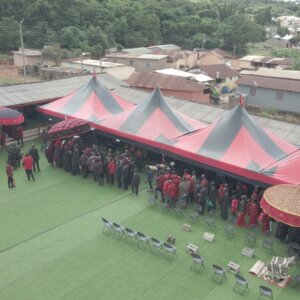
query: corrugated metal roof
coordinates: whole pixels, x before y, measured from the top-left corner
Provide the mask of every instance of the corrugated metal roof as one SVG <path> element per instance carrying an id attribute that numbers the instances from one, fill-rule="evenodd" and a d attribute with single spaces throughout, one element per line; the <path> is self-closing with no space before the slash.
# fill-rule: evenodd
<path id="1" fill-rule="evenodd" d="M 153 89 L 157 87 L 157 86 L 162 89 L 182 91 L 197 92 L 202 91 L 207 88 L 207 86 L 191 80 L 182 77 L 162 74 L 155 72 L 134 72 L 127 81 L 131 86 L 142 88 L 148 88 Z"/>
<path id="2" fill-rule="evenodd" d="M 264 68 L 260 68 L 256 71 L 244 70 L 239 73 L 242 75 L 251 75 L 268 77 L 275 78 L 279 78 L 296 80 L 300 80 L 300 71 L 290 70 L 284 70 L 272 69 Z M 300 85 L 300 82 L 297 83 Z"/>
<path id="3" fill-rule="evenodd" d="M 213 78 L 216 78 L 218 73 L 221 79 L 222 78 L 236 77 L 240 74 L 238 72 L 232 69 L 228 66 L 225 64 L 215 64 L 211 65 L 205 65 L 201 66 L 201 70 L 209 76 Z"/>
<path id="4" fill-rule="evenodd" d="M 184 77 L 185 78 L 192 78 L 200 82 L 206 82 L 211 81 L 214 79 L 204 74 L 195 74 L 188 72 L 183 71 L 172 68 L 170 68 L 168 69 L 156 70 L 155 72 L 167 75 Z"/>
<path id="5" fill-rule="evenodd" d="M 285 79 L 277 78 L 273 78 L 261 76 L 249 75 L 243 75 L 239 80 L 238 78 L 237 84 L 263 88 L 276 90 L 283 91 L 295 92 L 300 93 L 300 81 L 298 80 Z"/>
<path id="6" fill-rule="evenodd" d="M 0 106 L 7 106 L 20 105 L 30 103 L 36 103 L 62 97 L 77 89 L 90 79 L 90 75 L 89 75 L 36 83 L 6 86 L 0 86 Z M 173 97 L 165 97 L 170 105 L 178 111 L 203 122 L 210 123 L 214 121 L 219 117 L 223 115 L 227 111 L 222 108 L 193 102 L 188 108 L 186 105 L 187 101 Z M 137 104 L 149 97 L 149 93 L 126 86 L 124 82 L 108 74 L 103 73 L 96 75 L 108 89 L 113 89 L 114 92 L 130 102 Z M 300 139 L 299 135 L 300 131 L 300 125 L 255 116 L 251 116 L 255 119 L 263 126 L 279 136 L 292 143 L 300 145 Z M 14 92 L 21 92 L 23 96 L 23 100 L 14 98 Z"/>
<path id="7" fill-rule="evenodd" d="M 164 45 L 157 45 L 148 47 L 148 49 L 158 48 L 165 51 L 177 51 L 182 49 L 178 46 L 174 44 L 166 44 Z"/>
<path id="8" fill-rule="evenodd" d="M 32 49 L 26 49 L 25 47 L 24 52 L 24 54 L 27 56 L 39 56 L 41 55 L 41 51 Z M 13 53 L 23 55 L 23 53 L 21 49 L 17 50 L 19 51 L 10 51 Z"/>
<path id="9" fill-rule="evenodd" d="M 141 47 L 137 48 L 130 48 L 122 49 L 122 52 L 131 53 L 129 54 L 134 54 L 138 55 L 147 54 L 151 53 L 151 50 L 145 47 Z"/>
<path id="10" fill-rule="evenodd" d="M 168 55 L 151 54 L 144 54 L 139 56 L 138 55 L 137 59 L 141 59 L 154 60 L 160 60 L 167 57 Z"/>

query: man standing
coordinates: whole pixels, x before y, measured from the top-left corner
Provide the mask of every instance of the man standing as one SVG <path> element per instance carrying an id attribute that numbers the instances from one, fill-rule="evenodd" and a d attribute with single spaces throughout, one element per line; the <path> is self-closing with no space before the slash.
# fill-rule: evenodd
<path id="1" fill-rule="evenodd" d="M 8 181 L 8 187 L 11 188 L 15 187 L 15 185 L 13 175 L 13 166 L 8 162 L 10 161 L 7 161 L 6 170 Z"/>
<path id="2" fill-rule="evenodd" d="M 24 133 L 23 135 L 23 128 L 20 124 L 20 126 L 18 126 L 16 130 L 16 134 L 17 144 L 20 145 L 20 143 L 22 148 L 24 146 L 23 137 Z"/>
<path id="3" fill-rule="evenodd" d="M 132 177 L 131 185 L 132 193 L 136 193 L 134 194 L 138 195 L 139 189 L 140 180 L 140 176 L 136 170 L 134 170 L 134 173 Z"/>
<path id="4" fill-rule="evenodd" d="M 29 151 L 29 155 L 32 157 L 33 161 L 33 169 L 35 173 L 37 168 L 38 172 L 40 172 L 39 161 L 39 154 L 37 149 L 36 149 L 34 144 L 32 144 L 32 146 L 30 150 Z"/>
<path id="5" fill-rule="evenodd" d="M 33 158 L 27 153 L 26 153 L 24 158 L 23 159 L 23 160 L 22 164 L 25 170 L 28 180 L 29 182 L 31 177 L 33 181 L 35 181 L 32 170 L 33 166 Z"/>

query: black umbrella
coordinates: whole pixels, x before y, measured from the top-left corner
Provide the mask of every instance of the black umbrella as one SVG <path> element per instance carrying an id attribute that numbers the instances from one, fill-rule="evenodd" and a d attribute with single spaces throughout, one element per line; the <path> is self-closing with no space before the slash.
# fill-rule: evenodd
<path id="1" fill-rule="evenodd" d="M 70 137 L 73 136 L 81 134 L 89 131 L 90 129 L 89 123 L 86 121 L 78 119 L 68 119 L 57 123 L 50 128 L 48 132 L 48 139 L 53 140 Z"/>
<path id="2" fill-rule="evenodd" d="M 16 125 L 20 124 L 24 122 L 24 118 L 23 114 L 16 110 L 4 107 L 0 107 L 0 125 Z"/>

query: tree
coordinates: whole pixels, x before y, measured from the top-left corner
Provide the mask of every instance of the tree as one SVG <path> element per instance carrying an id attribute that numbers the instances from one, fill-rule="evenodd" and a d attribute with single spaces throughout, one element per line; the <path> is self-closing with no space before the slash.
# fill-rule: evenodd
<path id="1" fill-rule="evenodd" d="M 20 46 L 19 23 L 12 17 L 5 17 L 0 20 L 0 38 L 1 42 L 0 43 L 0 50 L 5 50 L 3 51 L 12 50 L 16 48 L 16 47 Z"/>
<path id="2" fill-rule="evenodd" d="M 265 39 L 265 35 L 262 34 L 264 30 L 262 27 L 251 20 L 245 15 L 234 15 L 223 22 L 223 26 L 219 28 L 218 33 L 219 36 L 225 49 L 232 51 L 234 55 L 239 54 L 245 54 L 247 47 L 248 42 L 256 42 L 261 41 Z"/>
<path id="3" fill-rule="evenodd" d="M 61 47 L 64 48 L 70 49 L 75 48 L 79 48 L 83 39 L 84 39 L 84 35 L 82 31 L 78 28 L 74 26 L 70 26 L 68 27 L 64 27 L 61 31 L 61 35 L 60 39 Z"/>
<path id="4" fill-rule="evenodd" d="M 56 45 L 46 46 L 44 47 L 42 51 L 41 56 L 42 62 L 45 60 L 49 60 L 55 62 L 57 66 L 58 64 L 59 66 L 61 59 L 61 54 L 62 54 L 60 45 L 58 44 L 54 44 Z"/>
<path id="5" fill-rule="evenodd" d="M 272 20 L 271 9 L 271 7 L 264 7 L 266 8 L 261 8 L 256 11 L 255 14 L 254 19 L 256 23 L 264 26 L 270 24 Z"/>
<path id="6" fill-rule="evenodd" d="M 104 55 L 105 50 L 109 47 L 108 40 L 106 34 L 99 27 L 95 27 L 91 26 L 87 31 L 87 43 L 90 48 L 90 50 L 95 57 L 96 55 L 96 57 Z"/>

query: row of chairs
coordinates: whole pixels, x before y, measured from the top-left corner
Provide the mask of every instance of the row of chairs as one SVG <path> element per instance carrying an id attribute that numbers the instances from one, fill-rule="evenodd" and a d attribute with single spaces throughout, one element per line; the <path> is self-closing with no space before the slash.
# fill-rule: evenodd
<path id="1" fill-rule="evenodd" d="M 149 237 L 149 236 L 145 234 L 131 229 L 123 226 L 115 222 L 110 221 L 102 217 L 103 230 L 113 232 L 119 235 L 120 239 L 123 237 L 134 242 L 138 243 L 139 246 L 145 248 L 149 248 L 153 251 L 156 251 L 166 257 L 173 257 L 171 256 L 177 257 L 176 251 L 175 247 L 165 242 L 163 242 L 158 239 L 153 237 Z"/>
<path id="2" fill-rule="evenodd" d="M 242 276 L 238 274 L 235 274 L 235 284 L 233 288 L 234 291 L 238 293 L 244 294 L 249 291 L 249 285 L 247 279 L 246 279 Z M 223 282 L 226 278 L 226 274 L 225 269 L 218 265 L 214 264 L 212 265 L 213 269 L 213 274 L 211 279 L 216 282 L 220 284 L 224 283 Z M 191 253 L 192 258 L 192 262 L 191 269 L 197 270 L 201 269 L 205 270 L 204 259 L 201 255 L 195 253 Z M 265 286 L 261 285 L 259 288 L 260 294 L 259 298 L 263 297 L 267 297 L 271 299 L 273 299 L 273 293 L 271 289 Z"/>

